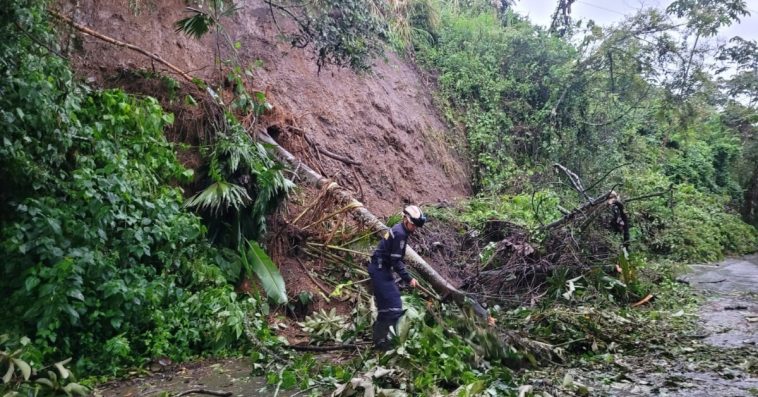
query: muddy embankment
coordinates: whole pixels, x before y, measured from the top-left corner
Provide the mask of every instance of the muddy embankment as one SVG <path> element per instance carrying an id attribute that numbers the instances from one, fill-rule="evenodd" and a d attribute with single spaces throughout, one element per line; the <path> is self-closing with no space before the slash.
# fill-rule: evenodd
<path id="1" fill-rule="evenodd" d="M 269 9 L 261 0 L 240 2 L 237 15 L 222 20 L 225 30 L 239 46 L 238 55 L 242 66 L 258 65 L 253 69 L 255 89 L 265 92 L 276 109 L 263 122 L 287 149 L 327 176 L 352 189 L 363 203 L 379 217 L 397 213 L 404 203 L 433 203 L 450 201 L 471 194 L 461 134 L 447 125 L 433 104 L 431 82 L 413 64 L 388 51 L 385 59 L 377 59 L 372 73 L 359 75 L 347 69 L 331 68 L 318 72 L 313 55 L 306 49 L 296 49 L 282 39 L 282 34 L 292 30 L 286 18 L 278 17 L 275 25 Z M 175 32 L 174 23 L 187 16 L 184 1 L 132 2 L 108 0 L 59 1 L 58 8 L 77 22 L 96 31 L 154 53 L 192 75 L 211 81 L 215 76 L 214 49 L 216 45 L 211 33 L 199 41 Z M 124 79 L 125 71 L 144 70 L 172 74 L 141 54 L 111 45 L 85 35 L 78 35 L 70 55 L 74 68 L 81 77 L 96 86 L 129 88 L 134 85 Z M 354 165 L 319 154 L 316 146 L 361 163 Z M 307 135 L 308 144 L 302 137 L 293 137 L 294 133 Z M 232 57 L 227 48 L 220 57 Z"/>

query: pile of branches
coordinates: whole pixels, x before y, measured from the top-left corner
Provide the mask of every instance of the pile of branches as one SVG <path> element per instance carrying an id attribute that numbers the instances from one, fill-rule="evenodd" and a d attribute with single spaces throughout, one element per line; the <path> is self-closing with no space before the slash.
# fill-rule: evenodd
<path id="1" fill-rule="evenodd" d="M 630 201 L 663 195 L 666 191 L 624 201 L 612 187 L 598 197 L 591 197 L 579 177 L 563 165 L 555 164 L 555 170 L 565 175 L 582 200 L 576 208 L 569 210 L 561 208 L 562 217 L 552 222 L 542 225 L 537 232 L 528 230 L 519 224 L 497 219 L 489 220 L 481 230 L 469 230 L 463 233 L 455 232 L 466 226 L 449 224 L 433 226 L 422 230 L 419 237 L 420 245 L 419 251 L 431 258 L 434 263 L 446 263 L 455 269 L 462 289 L 483 300 L 505 304 L 533 304 L 546 293 L 549 278 L 558 268 L 567 271 L 569 276 L 582 274 L 598 265 L 610 272 L 615 271 L 614 261 L 620 256 L 629 254 L 630 234 L 630 220 L 625 210 L 625 204 Z"/>

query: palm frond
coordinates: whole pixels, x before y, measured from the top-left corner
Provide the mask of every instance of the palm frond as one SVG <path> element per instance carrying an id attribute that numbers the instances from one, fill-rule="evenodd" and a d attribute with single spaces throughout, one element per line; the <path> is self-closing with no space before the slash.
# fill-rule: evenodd
<path id="1" fill-rule="evenodd" d="M 175 22 L 176 32 L 181 32 L 196 39 L 199 39 L 206 34 L 215 23 L 214 18 L 207 14 L 197 9 L 191 9 L 189 10 L 195 14 L 193 15 Z"/>
<path id="2" fill-rule="evenodd" d="M 245 189 L 241 186 L 224 181 L 217 181 L 192 197 L 185 203 L 185 207 L 194 208 L 204 211 L 208 211 L 214 214 L 218 214 L 223 210 L 232 208 L 238 211 L 253 201 Z"/>

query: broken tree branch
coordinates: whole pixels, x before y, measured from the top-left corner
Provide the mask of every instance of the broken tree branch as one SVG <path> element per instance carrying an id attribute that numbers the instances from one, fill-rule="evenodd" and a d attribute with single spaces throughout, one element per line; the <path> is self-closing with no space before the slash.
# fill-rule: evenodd
<path id="1" fill-rule="evenodd" d="M 193 77 L 188 74 L 174 65 L 165 60 L 156 54 L 152 54 L 141 48 L 131 44 L 120 41 L 95 31 L 77 23 L 71 19 L 54 10 L 47 10 L 49 14 L 68 24 L 81 32 L 101 40 L 118 46 L 127 48 L 140 53 L 164 65 L 188 81 L 194 83 L 200 80 Z"/>
<path id="2" fill-rule="evenodd" d="M 339 350 L 355 350 L 359 348 L 359 345 L 353 344 L 344 344 L 342 345 L 321 346 L 303 345 L 285 345 L 286 348 L 293 350 L 300 351 L 323 352 Z M 363 346 L 368 346 L 368 344 L 364 344 Z"/>
<path id="3" fill-rule="evenodd" d="M 298 257 L 294 257 L 299 264 L 305 273 L 311 280 L 324 294 L 327 300 L 330 293 L 331 292 L 327 289 L 319 282 L 313 277 L 305 266 L 303 262 Z"/>
<path id="4" fill-rule="evenodd" d="M 352 196 L 348 191 L 329 179 L 324 177 L 302 162 L 282 147 L 264 131 L 260 131 L 258 135 L 259 139 L 273 148 L 276 155 L 280 161 L 298 170 L 298 174 L 306 181 L 320 189 L 325 187 L 328 192 L 343 206 L 352 205 L 351 213 L 352 217 L 369 229 L 379 232 L 385 232 L 389 228 Z M 443 296 L 449 296 L 460 306 L 471 310 L 478 316 L 486 320 L 489 316 L 487 310 L 483 308 L 481 304 L 453 286 L 449 281 L 442 276 L 410 247 L 406 247 L 406 262 L 418 272 L 421 277 L 431 284 L 438 293 Z"/>
<path id="5" fill-rule="evenodd" d="M 231 392 L 221 391 L 217 391 L 202 389 L 192 389 L 179 393 L 174 397 L 179 397 L 191 394 L 203 394 L 207 395 L 227 397 L 227 396 L 231 396 L 234 394 Z"/>
<path id="6" fill-rule="evenodd" d="M 340 155 L 334 153 L 325 148 L 320 147 L 317 143 L 313 142 L 305 133 L 303 135 L 305 139 L 316 151 L 321 153 L 331 158 L 348 164 L 355 165 L 362 165 L 362 163 Z"/>
<path id="7" fill-rule="evenodd" d="M 603 195 L 588 202 L 581 206 L 576 208 L 563 217 L 543 227 L 544 230 L 550 231 L 560 227 L 571 221 L 580 214 L 582 214 L 604 203 L 617 193 L 611 190 Z"/>
<path id="8" fill-rule="evenodd" d="M 625 203 L 656 197 L 662 196 L 666 194 L 671 192 L 673 189 L 673 184 L 671 184 L 668 189 L 661 191 L 639 196 L 629 199 L 625 200 Z"/>
<path id="9" fill-rule="evenodd" d="M 586 191 L 590 191 L 593 189 L 607 178 L 610 174 L 616 170 L 632 164 L 633 163 L 625 163 L 617 166 L 613 168 L 608 171 L 601 177 L 590 185 L 586 190 Z"/>
<path id="10" fill-rule="evenodd" d="M 553 167 L 559 169 L 567 175 L 574 189 L 578 191 L 588 202 L 592 202 L 594 200 L 586 193 L 586 189 L 583 186 L 580 178 L 573 172 L 564 166 L 559 163 L 555 163 Z"/>

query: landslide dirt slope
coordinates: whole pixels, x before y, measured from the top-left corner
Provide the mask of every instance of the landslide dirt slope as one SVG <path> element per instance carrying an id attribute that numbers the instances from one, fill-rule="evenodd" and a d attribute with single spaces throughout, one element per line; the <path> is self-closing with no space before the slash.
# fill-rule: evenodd
<path id="1" fill-rule="evenodd" d="M 451 200 L 470 194 L 466 163 L 459 154 L 461 140 L 448 128 L 433 105 L 430 87 L 412 64 L 388 52 L 386 60 L 376 60 L 372 75 L 359 75 L 347 69 L 329 68 L 318 73 L 313 56 L 308 50 L 296 49 L 283 41 L 267 6 L 257 0 L 243 2 L 237 15 L 224 21 L 227 32 L 241 44 L 240 57 L 244 64 L 261 61 L 255 72 L 256 89 L 264 90 L 276 110 L 265 121 L 281 143 L 311 165 L 361 194 L 365 205 L 379 216 L 394 214 L 405 203 L 432 203 Z M 175 32 L 174 22 L 186 16 L 184 1 L 104 0 L 80 0 L 59 2 L 60 8 L 77 22 L 109 36 L 138 46 L 155 54 L 198 77 L 210 79 L 214 72 L 213 38 L 209 35 L 199 41 Z M 162 65 L 152 62 L 141 54 L 107 44 L 87 36 L 77 36 L 71 58 L 77 72 L 94 85 L 112 86 L 113 77 L 127 70 L 165 70 Z M 352 166 L 317 153 L 312 145 L 304 144 L 303 133 L 316 145 L 361 162 L 360 166 Z M 277 17 L 278 25 L 288 29 L 285 17 Z"/>

